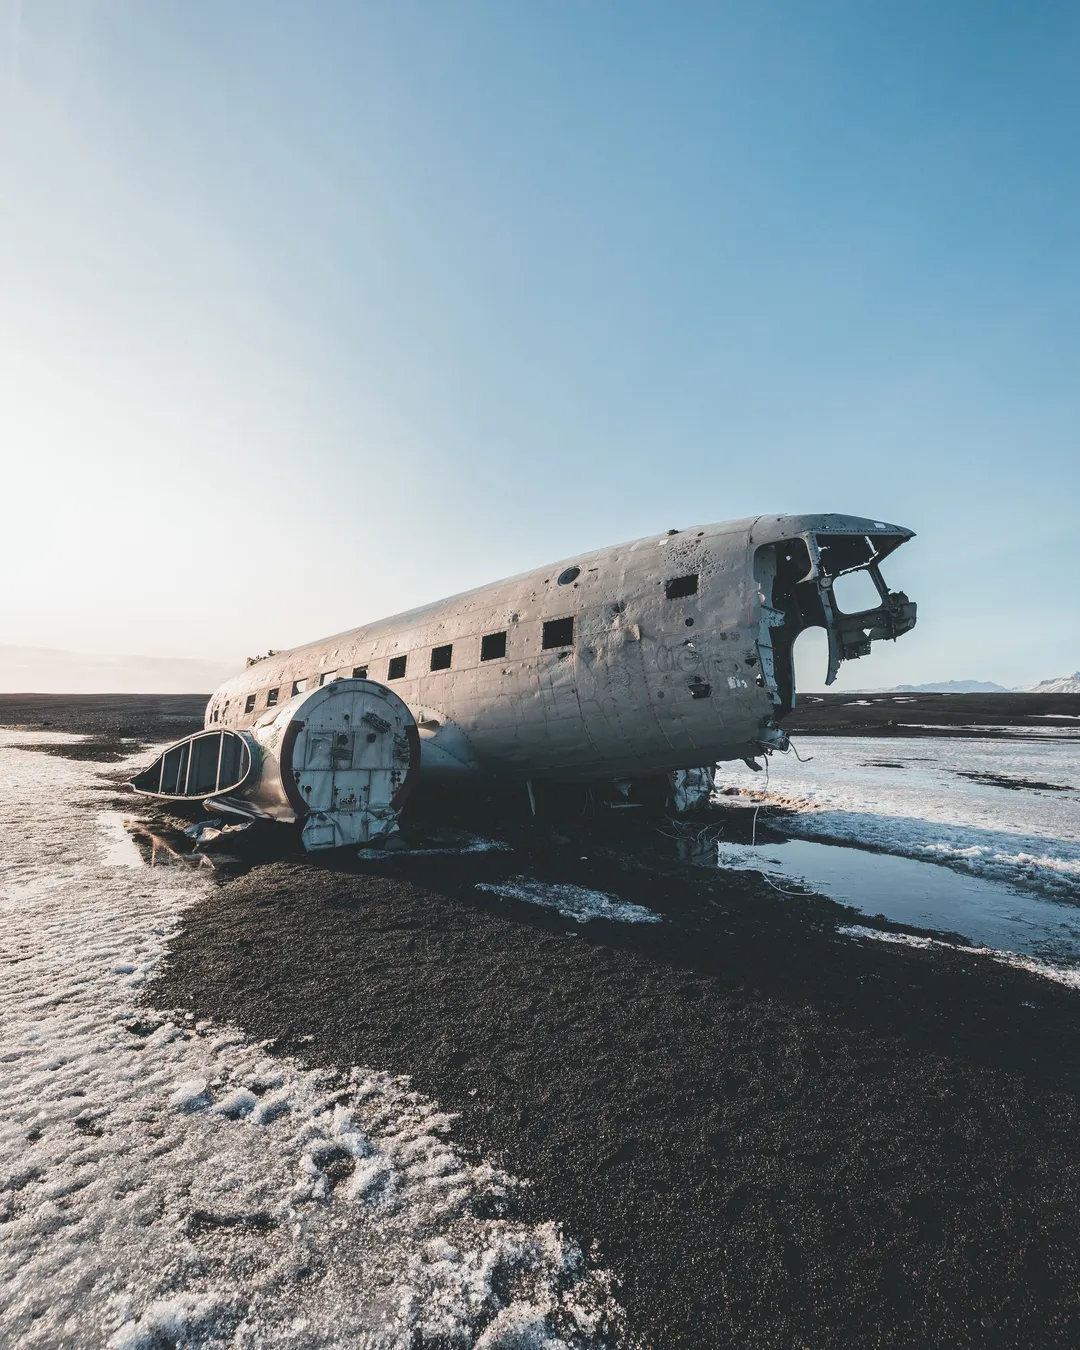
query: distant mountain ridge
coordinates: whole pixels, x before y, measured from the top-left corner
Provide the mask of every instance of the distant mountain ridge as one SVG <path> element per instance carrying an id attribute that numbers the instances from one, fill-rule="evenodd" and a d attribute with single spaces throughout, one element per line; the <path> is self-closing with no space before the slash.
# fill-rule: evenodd
<path id="1" fill-rule="evenodd" d="M 1080 671 L 1076 671 L 1071 675 L 1043 681 L 1036 684 L 1024 687 L 1024 692 L 1045 693 L 1080 693 Z"/>
<path id="2" fill-rule="evenodd" d="M 953 693 L 957 694 L 980 693 L 1005 693 L 1013 691 L 996 683 L 974 680 L 953 680 L 949 681 L 916 685 L 900 685 L 880 692 L 915 693 Z"/>
<path id="3" fill-rule="evenodd" d="M 108 656 L 25 646 L 0 645 L 0 693 L 48 693 L 71 694 L 85 693 L 208 694 L 243 667 L 242 659 L 232 663 L 202 659 L 154 657 L 136 655 Z"/>
<path id="4" fill-rule="evenodd" d="M 1080 670 L 1072 675 L 1043 681 L 1034 684 L 1009 688 L 993 682 L 973 680 L 950 680 L 916 685 L 908 684 L 849 692 L 870 693 L 893 693 L 992 694 L 1017 692 L 1050 693 L 1080 693 Z"/>

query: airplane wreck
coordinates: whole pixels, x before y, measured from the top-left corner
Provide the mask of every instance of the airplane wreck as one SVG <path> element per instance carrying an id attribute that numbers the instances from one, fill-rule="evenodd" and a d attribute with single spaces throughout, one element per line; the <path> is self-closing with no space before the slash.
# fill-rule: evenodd
<path id="1" fill-rule="evenodd" d="M 676 810 L 707 797 L 718 760 L 749 760 L 788 747 L 782 719 L 795 706 L 794 642 L 808 627 L 824 628 L 828 641 L 827 685 L 835 681 L 841 662 L 868 655 L 875 640 L 895 639 L 915 627 L 916 605 L 886 585 L 880 564 L 914 533 L 883 521 L 827 514 L 766 516 L 675 531 L 580 555 L 295 649 L 257 657 L 209 699 L 204 730 L 177 743 L 131 781 L 135 791 L 164 800 L 200 800 L 213 812 L 298 825 L 308 850 L 375 843 L 394 833 L 402 807 L 417 781 L 451 783 L 486 777 L 520 782 L 577 782 L 605 786 L 615 801 L 658 790 Z M 858 575 L 869 585 L 870 606 L 845 609 L 844 579 Z"/>

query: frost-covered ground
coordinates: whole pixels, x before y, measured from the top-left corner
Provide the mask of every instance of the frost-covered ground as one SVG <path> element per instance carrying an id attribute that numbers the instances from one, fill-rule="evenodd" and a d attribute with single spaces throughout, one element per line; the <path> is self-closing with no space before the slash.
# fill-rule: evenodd
<path id="1" fill-rule="evenodd" d="M 768 776 L 728 762 L 720 765 L 717 781 L 765 804 L 793 808 L 798 814 L 771 818 L 771 825 L 801 838 L 846 841 L 913 858 L 936 862 L 1061 900 L 1080 901 L 1080 741 L 965 739 L 937 737 L 922 739 L 799 737 L 796 744 L 803 763 L 793 753 L 771 756 Z M 1017 784 L 1009 788 L 967 775 L 1000 776 Z M 1049 786 L 1025 788 L 1024 782 Z"/>
<path id="2" fill-rule="evenodd" d="M 599 1346 L 617 1315 L 607 1281 L 552 1224 L 532 1227 L 498 1216 L 518 1183 L 454 1152 L 451 1121 L 400 1080 L 356 1069 L 343 1080 L 304 1070 L 230 1029 L 138 1007 L 136 996 L 186 907 L 205 893 L 207 881 L 196 872 L 144 868 L 95 800 L 101 784 L 91 765 L 13 748 L 33 735 L 0 732 L 2 928 L 5 965 L 0 1008 L 0 1344 L 23 1347 L 104 1346 L 125 1350 L 191 1347 L 405 1347 L 425 1343 L 525 1350 Z"/>
<path id="3" fill-rule="evenodd" d="M 477 883 L 477 889 L 553 909 L 575 922 L 586 923 L 596 919 L 634 923 L 660 923 L 662 918 L 645 907 L 622 900 L 612 894 L 570 884 L 539 882 L 520 877 L 510 882 L 502 883 Z"/>

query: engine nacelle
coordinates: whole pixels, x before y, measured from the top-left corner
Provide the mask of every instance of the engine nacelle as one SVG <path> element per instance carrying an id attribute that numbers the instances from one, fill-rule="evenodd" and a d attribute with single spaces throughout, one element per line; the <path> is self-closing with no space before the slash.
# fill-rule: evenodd
<path id="1" fill-rule="evenodd" d="M 420 760 L 420 741 L 416 724 L 406 704 L 390 688 L 365 679 L 343 679 L 297 695 L 263 715 L 248 731 L 209 728 L 176 743 L 130 782 L 135 792 L 165 800 L 202 800 L 207 808 L 243 817 L 301 823 L 304 846 L 309 850 L 370 843 L 392 833 L 403 805 L 414 784 Z"/>

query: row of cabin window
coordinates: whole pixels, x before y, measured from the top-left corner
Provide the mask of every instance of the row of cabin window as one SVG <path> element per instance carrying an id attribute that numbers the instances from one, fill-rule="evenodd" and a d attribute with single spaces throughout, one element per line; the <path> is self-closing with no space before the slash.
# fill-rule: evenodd
<path id="1" fill-rule="evenodd" d="M 566 648 L 573 644 L 574 619 L 570 617 L 546 622 L 543 627 L 542 649 Z M 507 649 L 507 633 L 506 630 L 481 637 L 480 660 L 487 661 L 505 658 Z M 451 668 L 453 644 L 445 644 L 432 649 L 429 668 L 432 672 Z M 387 680 L 404 679 L 407 669 L 408 655 L 400 655 L 389 658 Z M 272 708 L 278 704 L 280 692 L 280 687 L 268 690 L 266 708 Z M 291 696 L 306 691 L 309 683 L 305 678 L 292 682 Z M 257 694 L 249 694 L 245 702 L 245 714 L 255 711 Z M 368 666 L 353 667 L 352 678 L 367 678 Z M 320 678 L 320 684 L 325 684 L 336 672 L 325 672 Z"/>
<path id="2" fill-rule="evenodd" d="M 574 617 L 545 621 L 542 634 L 542 649 L 555 649 L 573 646 Z M 507 654 L 507 630 L 481 637 L 480 661 L 503 659 Z M 690 597 L 698 592 L 698 573 L 669 580 L 665 584 L 665 595 L 668 600 Z M 430 671 L 451 669 L 453 643 L 432 648 L 429 667 Z M 408 655 L 399 655 L 389 658 L 387 680 L 394 680 L 406 677 Z M 293 681 L 291 692 L 292 697 L 308 689 L 308 680 Z M 277 706 L 280 688 L 268 690 L 266 707 Z M 245 714 L 255 711 L 257 695 L 251 694 L 246 697 Z M 352 671 L 352 678 L 367 678 L 368 666 L 357 666 Z M 327 672 L 320 676 L 320 686 L 337 673 Z"/>

